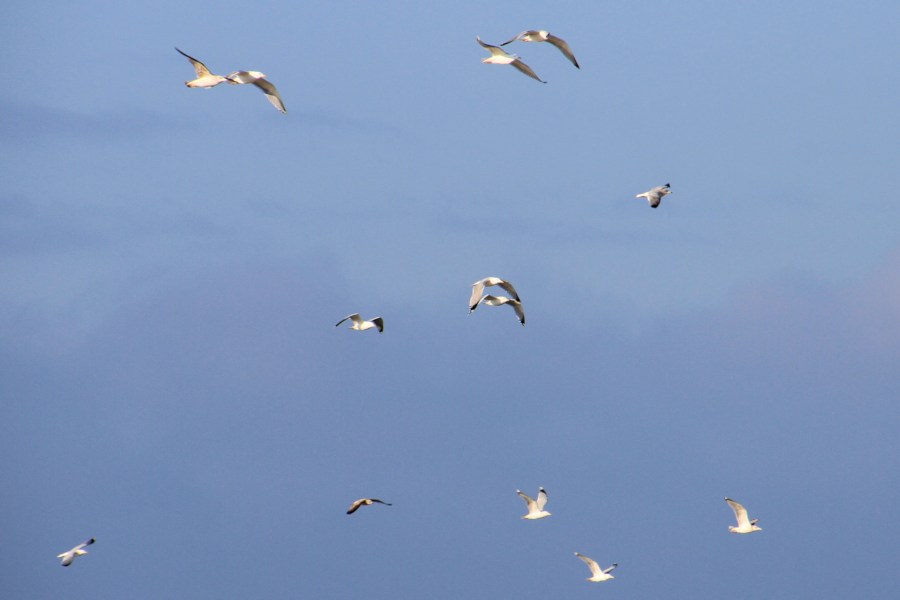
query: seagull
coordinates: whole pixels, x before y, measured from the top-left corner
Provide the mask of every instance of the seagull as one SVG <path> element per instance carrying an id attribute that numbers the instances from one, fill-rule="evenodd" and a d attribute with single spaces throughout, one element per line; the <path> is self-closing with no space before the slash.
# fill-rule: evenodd
<path id="1" fill-rule="evenodd" d="M 228 80 L 228 78 L 218 75 L 213 75 L 204 64 L 181 51 L 176 47 L 175 49 L 192 63 L 197 75 L 197 79 L 185 82 L 188 87 L 193 88 L 201 87 L 208 88 L 218 85 Z"/>
<path id="2" fill-rule="evenodd" d="M 609 573 L 618 566 L 616 562 L 610 567 L 604 570 L 601 569 L 597 562 L 575 551 L 575 555 L 582 559 L 590 568 L 593 576 L 587 579 L 588 581 L 599 582 L 615 578 Z"/>
<path id="3" fill-rule="evenodd" d="M 521 518 L 526 519 L 533 520 L 536 519 L 540 519 L 551 515 L 551 513 L 544 511 L 543 508 L 547 503 L 548 497 L 545 490 L 541 487 L 536 501 L 517 489 L 517 493 L 526 501 L 529 510 L 529 514 Z"/>
<path id="4" fill-rule="evenodd" d="M 351 506 L 347 512 L 347 514 L 352 514 L 359 509 L 362 505 L 371 505 L 374 503 L 379 503 L 387 505 L 392 507 L 392 504 L 384 502 L 380 500 L 376 499 L 363 498 L 354 502 Z"/>
<path id="5" fill-rule="evenodd" d="M 470 313 L 476 308 L 485 287 L 498 285 L 509 294 L 517 301 L 521 301 L 514 287 L 508 282 L 495 277 L 489 277 L 472 284 L 473 288 L 469 303 Z"/>
<path id="6" fill-rule="evenodd" d="M 724 497 L 733 510 L 736 516 L 738 524 L 738 527 L 728 526 L 729 530 L 733 533 L 750 533 L 754 531 L 761 531 L 761 529 L 755 525 L 759 519 L 754 519 L 753 521 L 749 521 L 746 509 L 740 504 L 730 498 Z"/>
<path id="7" fill-rule="evenodd" d="M 235 85 L 252 83 L 262 91 L 273 105 L 285 115 L 287 112 L 283 102 L 275 86 L 265 79 L 266 75 L 257 71 L 236 71 L 227 76 L 228 83 Z"/>
<path id="8" fill-rule="evenodd" d="M 507 53 L 500 47 L 486 44 L 477 37 L 479 44 L 490 51 L 492 55 L 491 57 L 482 59 L 483 63 L 511 65 L 525 74 L 543 83 L 547 83 L 540 79 L 529 66 L 522 62 L 517 55 L 511 55 Z"/>
<path id="9" fill-rule="evenodd" d="M 504 46 L 516 41 L 531 42 L 549 42 L 560 50 L 573 65 L 580 69 L 580 68 L 568 44 L 563 40 L 550 34 L 546 31 L 542 30 L 530 30 L 522 33 L 510 40 L 500 45 Z"/>
<path id="10" fill-rule="evenodd" d="M 89 553 L 82 549 L 92 544 L 96 541 L 95 538 L 91 538 L 91 539 L 62 554 L 58 555 L 58 557 L 63 559 L 60 565 L 66 567 L 73 563 L 75 557 Z"/>
<path id="11" fill-rule="evenodd" d="M 672 192 L 670 188 L 670 184 L 666 183 L 664 186 L 656 187 L 649 191 L 642 194 L 638 194 L 636 198 L 644 197 L 648 200 L 652 208 L 657 208 L 659 205 L 663 196 Z"/>
<path id="12" fill-rule="evenodd" d="M 509 304 L 513 307 L 520 322 L 524 327 L 525 323 L 525 315 L 521 303 L 516 300 L 504 297 L 498 297 L 491 295 L 484 295 L 474 307 L 470 308 L 470 314 L 478 305 L 483 303 L 493 306 L 500 306 L 505 304 Z"/>
<path id="13" fill-rule="evenodd" d="M 337 327 L 348 319 L 352 320 L 354 324 L 348 328 L 361 331 L 373 328 L 377 328 L 381 334 L 383 333 L 384 325 L 384 320 L 380 317 L 375 318 L 369 321 L 364 321 L 357 312 L 343 319 L 334 326 Z"/>

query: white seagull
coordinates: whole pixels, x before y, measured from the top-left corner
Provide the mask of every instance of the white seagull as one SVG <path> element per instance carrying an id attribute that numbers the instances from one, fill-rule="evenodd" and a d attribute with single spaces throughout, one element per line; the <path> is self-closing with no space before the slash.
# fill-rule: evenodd
<path id="1" fill-rule="evenodd" d="M 755 525 L 759 519 L 749 520 L 746 509 L 740 504 L 730 498 L 724 497 L 733 510 L 736 516 L 738 524 L 738 527 L 728 526 L 729 530 L 733 533 L 750 533 L 754 531 L 759 531 L 763 530 Z"/>
<path id="2" fill-rule="evenodd" d="M 525 74 L 543 83 L 547 83 L 540 79 L 529 66 L 522 62 L 517 55 L 511 55 L 507 53 L 500 47 L 486 44 L 477 37 L 479 44 L 491 52 L 491 57 L 482 59 L 483 63 L 507 65 L 511 65 Z"/>
<path id="3" fill-rule="evenodd" d="M 275 86 L 265 79 L 266 75 L 257 71 L 237 71 L 227 75 L 227 81 L 234 85 L 250 83 L 261 89 L 272 104 L 283 113 L 287 113 L 285 106 Z"/>
<path id="4" fill-rule="evenodd" d="M 352 514 L 359 509 L 362 505 L 371 505 L 374 503 L 379 503 L 387 505 L 392 507 L 392 504 L 384 502 L 380 500 L 376 499 L 363 498 L 354 502 L 351 506 L 347 512 L 347 514 Z"/>
<path id="5" fill-rule="evenodd" d="M 213 75 L 204 64 L 181 51 L 176 47 L 175 49 L 189 60 L 192 64 L 197 74 L 197 78 L 191 81 L 185 82 L 188 87 L 195 88 L 199 87 L 208 88 L 218 85 L 228 80 L 227 78 L 219 75 Z"/>
<path id="6" fill-rule="evenodd" d="M 657 208 L 659 205 L 663 196 L 672 192 L 668 183 L 663 186 L 656 187 L 649 191 L 642 194 L 638 194 L 636 198 L 645 197 L 653 208 Z"/>
<path id="7" fill-rule="evenodd" d="M 543 510 L 543 509 L 547 502 L 548 497 L 543 487 L 541 487 L 536 501 L 519 490 L 516 491 L 527 503 L 529 511 L 528 515 L 521 517 L 524 519 L 534 520 L 535 519 L 540 519 L 551 515 L 552 514 Z"/>
<path id="8" fill-rule="evenodd" d="M 507 281 L 502 280 L 496 277 L 489 277 L 472 284 L 473 288 L 469 303 L 470 313 L 476 308 L 482 296 L 485 287 L 498 286 L 507 292 L 515 301 L 521 301 L 514 287 Z"/>
<path id="9" fill-rule="evenodd" d="M 525 318 L 524 311 L 520 302 L 516 300 L 504 297 L 498 297 L 491 295 L 484 295 L 474 307 L 470 309 L 470 313 L 480 304 L 487 304 L 493 306 L 501 306 L 505 304 L 509 304 L 513 307 L 520 322 L 524 327 L 525 323 Z"/>
<path id="10" fill-rule="evenodd" d="M 604 570 L 601 569 L 597 562 L 575 551 L 575 555 L 582 559 L 590 568 L 592 573 L 592 577 L 587 579 L 589 581 L 598 582 L 615 578 L 609 573 L 618 566 L 616 562 L 610 567 Z"/>
<path id="11" fill-rule="evenodd" d="M 341 324 L 349 319 L 353 321 L 353 325 L 348 328 L 351 329 L 362 331 L 373 328 L 377 328 L 381 334 L 383 333 L 384 325 L 384 320 L 380 317 L 375 318 L 369 321 L 364 321 L 357 312 L 343 319 L 334 326 L 337 327 Z"/>
<path id="12" fill-rule="evenodd" d="M 550 34 L 546 31 L 542 30 L 530 30 L 522 33 L 510 40 L 500 45 L 504 46 L 516 41 L 531 42 L 548 42 L 558 48 L 575 67 L 580 68 L 568 44 L 563 40 Z"/>
<path id="13" fill-rule="evenodd" d="M 96 541 L 95 538 L 91 538 L 91 539 L 62 554 L 58 555 L 58 558 L 63 558 L 61 565 L 65 567 L 69 566 L 74 561 L 75 557 L 89 553 L 84 548 L 92 544 Z"/>

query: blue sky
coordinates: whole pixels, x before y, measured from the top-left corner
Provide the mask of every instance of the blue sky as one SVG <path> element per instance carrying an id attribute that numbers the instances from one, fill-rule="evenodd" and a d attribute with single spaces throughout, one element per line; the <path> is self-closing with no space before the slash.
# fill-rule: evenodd
<path id="1" fill-rule="evenodd" d="M 202 3 L 16 3 L 0 7 L 0 49 L 9 73 L 0 98 L 0 369 L 0 530 L 0 596 L 9 597 L 197 598 L 296 597 L 446 598 L 571 597 L 895 598 L 900 591 L 890 520 L 897 511 L 900 331 L 900 237 L 891 193 L 898 157 L 896 4 L 655 2 L 455 3 Z M 512 47 L 548 84 L 543 86 L 508 67 L 484 64 L 475 36 L 495 45 L 530 27 L 546 29 L 571 43 L 580 71 L 546 43 Z M 187 89 L 193 70 L 174 45 L 219 72 L 260 69 L 279 89 L 289 112 L 282 116 L 251 86 Z M 488 275 L 513 281 L 522 298 L 528 325 L 519 327 L 510 309 L 485 307 L 466 317 L 469 284 Z M 764 531 L 747 537 L 727 533 L 734 518 L 722 496 L 745 503 Z M 551 518 L 529 523 L 516 488 L 533 495 L 541 485 L 549 491 Z M 332 325 L 351 312 L 385 318 L 385 333 L 337 331 Z M 618 567 L 613 581 L 592 585 L 576 551 Z M 55 555 L 94 535 L 99 541 L 69 569 L 60 568 Z M 634 195 L 669 181 L 674 192 L 654 211 Z M 394 503 L 344 515 L 349 503 L 366 495 Z"/>

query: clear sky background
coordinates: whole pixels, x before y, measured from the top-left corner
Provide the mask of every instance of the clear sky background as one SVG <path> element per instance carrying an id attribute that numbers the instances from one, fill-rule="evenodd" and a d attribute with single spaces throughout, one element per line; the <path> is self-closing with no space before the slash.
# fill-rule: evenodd
<path id="1" fill-rule="evenodd" d="M 5 2 L 0 9 L 0 50 L 6 74 L 0 93 L 0 562 L 0 597 L 13 599 L 430 598 L 896 598 L 900 593 L 895 518 L 900 509 L 900 232 L 895 199 L 900 133 L 896 2 L 326 2 L 88 2 Z M 512 46 L 548 85 L 542 85 L 507 66 L 485 65 L 475 35 L 494 45 L 530 28 L 546 29 L 571 43 L 580 71 L 548 43 Z M 278 87 L 289 113 L 282 116 L 253 85 L 187 89 L 194 70 L 174 46 L 206 63 L 214 73 L 260 69 Z M 522 298 L 528 324 L 521 328 L 509 307 L 484 307 L 467 317 L 468 285 L 490 275 L 512 280 Z M 333 324 L 352 312 L 385 318 L 385 334 L 349 332 Z M 737 537 L 725 495 L 744 503 L 764 531 Z M 515 490 L 533 494 L 545 486 L 552 518 L 531 522 Z M 614 580 L 595 585 L 574 551 L 618 567 Z M 64 570 L 55 556 L 94 535 L 90 554 Z M 674 191 L 656 211 L 634 195 L 668 182 Z M 352 501 L 368 496 L 394 503 L 344 514 Z"/>

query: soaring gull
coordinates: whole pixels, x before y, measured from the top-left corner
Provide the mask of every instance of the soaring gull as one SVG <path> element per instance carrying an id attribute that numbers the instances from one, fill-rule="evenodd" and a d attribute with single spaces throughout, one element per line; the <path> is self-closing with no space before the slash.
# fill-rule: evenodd
<path id="1" fill-rule="evenodd" d="M 496 277 L 489 277 L 472 284 L 473 288 L 469 303 L 470 313 L 476 308 L 482 296 L 485 287 L 494 286 L 499 286 L 509 294 L 515 301 L 521 301 L 512 284 L 507 281 L 502 280 Z"/>
<path id="2" fill-rule="evenodd" d="M 755 525 L 759 519 L 749 520 L 746 509 L 740 504 L 730 498 L 724 497 L 733 510 L 737 519 L 738 525 L 737 527 L 731 526 L 728 527 L 732 533 L 750 533 L 756 531 L 761 531 L 761 529 Z"/>
<path id="3" fill-rule="evenodd" d="M 480 304 L 487 304 L 493 306 L 501 306 L 505 304 L 509 304 L 513 307 L 520 322 L 524 327 L 525 323 L 525 318 L 524 311 L 520 302 L 516 300 L 504 297 L 498 297 L 491 295 L 484 295 L 475 305 L 475 307 L 470 307 L 470 313 Z"/>
<path id="4" fill-rule="evenodd" d="M 341 324 L 349 319 L 353 321 L 353 325 L 348 328 L 351 329 L 362 331 L 373 328 L 377 328 L 381 334 L 383 333 L 384 325 L 384 320 L 380 317 L 375 318 L 369 321 L 364 321 L 357 312 L 343 319 L 334 326 L 337 327 Z"/>
<path id="5" fill-rule="evenodd" d="M 208 88 L 213 87 L 228 80 L 227 78 L 219 75 L 213 75 L 204 64 L 181 51 L 176 47 L 175 49 L 189 60 L 192 64 L 197 74 L 197 78 L 191 81 L 185 82 L 188 87 L 194 88 L 201 87 Z"/>
<path id="6" fill-rule="evenodd" d="M 347 512 L 347 514 L 352 514 L 360 508 L 361 506 L 366 505 L 366 506 L 371 505 L 374 503 L 379 503 L 387 505 L 392 507 L 392 504 L 384 502 L 380 500 L 376 499 L 363 498 L 354 502 L 351 506 Z"/>
<path id="7" fill-rule="evenodd" d="M 285 106 L 275 86 L 265 79 L 266 75 L 257 71 L 235 71 L 227 76 L 228 83 L 235 85 L 250 83 L 261 89 L 272 104 L 283 113 L 287 113 Z"/>
<path id="8" fill-rule="evenodd" d="M 616 562 L 610 567 L 604 570 L 601 569 L 597 562 L 575 551 L 575 555 L 582 559 L 590 568 L 592 573 L 592 577 L 587 579 L 589 581 L 598 582 L 615 578 L 609 573 L 618 566 Z"/>
<path id="9" fill-rule="evenodd" d="M 507 65 L 511 65 L 525 74 L 543 83 L 547 83 L 538 77 L 530 67 L 521 61 L 517 55 L 511 55 L 507 53 L 500 47 L 486 44 L 477 37 L 479 44 L 491 52 L 491 57 L 482 59 L 483 63 Z"/>
<path id="10" fill-rule="evenodd" d="M 519 490 L 516 492 L 527 502 L 529 513 L 521 518 L 526 519 L 533 520 L 536 519 L 540 519 L 551 515 L 552 514 L 543 510 L 543 509 L 547 502 L 548 498 L 545 490 L 541 487 L 536 501 Z"/>
<path id="11" fill-rule="evenodd" d="M 504 46 L 516 41 L 531 42 L 548 42 L 558 48 L 575 67 L 580 68 L 568 44 L 563 40 L 550 34 L 546 31 L 542 30 L 530 30 L 522 33 L 510 40 L 500 45 Z"/>
<path id="12" fill-rule="evenodd" d="M 91 539 L 62 554 L 58 555 L 58 558 L 63 558 L 61 565 L 65 567 L 70 566 L 76 557 L 89 553 L 83 548 L 92 544 L 96 541 L 95 538 L 91 538 Z"/>
<path id="13" fill-rule="evenodd" d="M 672 192 L 668 183 L 663 186 L 656 187 L 649 191 L 642 194 L 638 194 L 636 198 L 645 197 L 653 208 L 657 208 L 659 205 L 663 196 Z"/>

